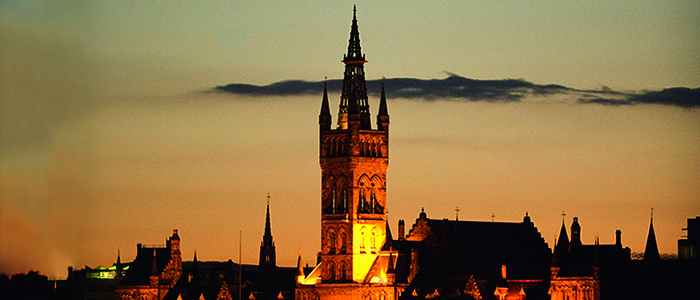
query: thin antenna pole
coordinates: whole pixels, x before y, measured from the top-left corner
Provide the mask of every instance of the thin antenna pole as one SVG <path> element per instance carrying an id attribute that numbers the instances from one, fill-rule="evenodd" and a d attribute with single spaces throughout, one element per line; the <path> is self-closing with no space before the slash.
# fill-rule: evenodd
<path id="1" fill-rule="evenodd" d="M 239 284 L 238 299 L 241 300 L 242 298 L 242 265 L 241 254 L 242 244 L 241 246 L 242 240 L 242 230 L 239 230 Z"/>

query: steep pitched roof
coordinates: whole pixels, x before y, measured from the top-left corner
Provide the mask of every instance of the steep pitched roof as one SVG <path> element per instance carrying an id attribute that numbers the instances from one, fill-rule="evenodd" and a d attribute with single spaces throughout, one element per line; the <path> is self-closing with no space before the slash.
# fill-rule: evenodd
<path id="1" fill-rule="evenodd" d="M 508 265 L 513 278 L 533 278 L 533 273 L 538 274 L 546 272 L 551 261 L 551 253 L 548 246 L 537 229 L 532 223 L 461 221 L 427 219 L 434 240 L 444 247 L 444 257 L 453 262 L 445 266 L 445 270 L 451 273 L 466 269 L 479 270 L 493 270 L 494 276 L 500 276 L 500 269 L 502 265 Z"/>
<path id="2" fill-rule="evenodd" d="M 660 256 L 656 240 L 655 233 L 653 225 L 653 218 L 651 218 L 650 223 L 648 235 L 645 248 L 644 257 L 644 261 L 656 261 L 660 260 Z"/>

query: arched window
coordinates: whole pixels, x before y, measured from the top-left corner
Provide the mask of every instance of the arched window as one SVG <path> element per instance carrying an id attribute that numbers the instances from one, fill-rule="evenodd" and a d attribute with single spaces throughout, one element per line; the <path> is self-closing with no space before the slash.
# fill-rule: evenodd
<path id="1" fill-rule="evenodd" d="M 329 262 L 327 272 L 327 278 L 329 281 L 333 281 L 335 278 L 335 265 L 332 263 L 334 262 Z"/>
<path id="2" fill-rule="evenodd" d="M 376 244 L 375 246 L 376 240 L 376 233 L 373 229 L 371 236 L 371 244 L 370 242 L 371 250 L 372 252 L 376 252 Z"/>
<path id="3" fill-rule="evenodd" d="M 374 227 L 371 232 L 371 245 L 370 243 L 371 250 L 373 253 L 377 251 L 378 246 L 378 242 L 379 234 L 378 229 L 375 227 Z"/>
<path id="4" fill-rule="evenodd" d="M 346 251 L 346 235 L 345 231 L 341 231 L 339 235 L 340 249 L 340 253 L 345 253 Z"/>
<path id="5" fill-rule="evenodd" d="M 331 192 L 332 204 L 332 212 L 333 214 L 337 213 L 337 191 L 335 187 L 333 187 Z"/>
<path id="6" fill-rule="evenodd" d="M 330 247 L 330 251 L 331 253 L 335 253 L 336 247 L 336 233 L 332 230 L 331 229 L 329 236 Z"/>
<path id="7" fill-rule="evenodd" d="M 360 236 L 360 252 L 365 252 L 365 232 L 364 227 L 361 231 Z"/>
<path id="8" fill-rule="evenodd" d="M 364 188 L 361 186 L 359 189 L 359 198 L 358 209 L 360 213 L 364 213 L 366 209 L 364 204 L 365 202 L 365 197 Z"/>
<path id="9" fill-rule="evenodd" d="M 343 190 L 343 196 L 342 194 L 343 200 L 343 213 L 348 213 L 348 193 L 347 188 L 344 187 Z"/>
<path id="10" fill-rule="evenodd" d="M 341 262 L 339 265 L 338 270 L 338 277 L 337 277 L 339 281 L 343 281 L 346 279 L 346 275 L 345 264 Z"/>

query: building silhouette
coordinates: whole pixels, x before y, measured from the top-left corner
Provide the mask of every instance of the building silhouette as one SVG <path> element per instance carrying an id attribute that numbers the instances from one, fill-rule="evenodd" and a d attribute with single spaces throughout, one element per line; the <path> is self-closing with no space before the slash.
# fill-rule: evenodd
<path id="1" fill-rule="evenodd" d="M 293 299 L 297 274 L 311 271 L 301 265 L 295 268 L 287 267 L 277 267 L 276 262 L 276 251 L 271 228 L 270 205 L 268 196 L 264 231 L 260 248 L 258 265 L 242 265 L 229 260 L 225 262 L 209 261 L 198 261 L 196 250 L 191 261 L 183 261 L 180 246 L 181 239 L 177 229 L 173 230 L 173 234 L 166 239 L 165 245 L 149 245 L 137 244 L 137 254 L 134 261 L 123 263 L 119 254 L 115 264 L 108 268 L 100 267 L 93 269 L 87 267 L 80 270 L 69 269 L 69 277 L 60 284 L 60 299 L 174 300 L 181 299 L 211 300 L 215 299 L 226 300 L 251 299 Z"/>
<path id="2" fill-rule="evenodd" d="M 693 219 L 688 219 L 686 228 L 683 228 L 687 234 L 684 239 L 678 239 L 678 258 L 685 260 L 698 260 L 698 252 L 700 249 L 700 217 L 696 217 Z"/>
<path id="3" fill-rule="evenodd" d="M 405 220 L 399 220 L 395 239 L 386 216 L 387 171 L 389 159 L 389 118 L 386 94 L 382 81 L 376 125 L 372 126 L 364 71 L 365 57 L 361 50 L 356 8 L 354 8 L 347 53 L 343 57 L 345 68 L 337 119 L 333 128 L 327 87 L 324 91 L 319 116 L 319 161 L 321 168 L 321 244 L 314 268 L 305 267 L 300 253 L 295 267 L 277 267 L 276 248 L 272 233 L 269 195 L 267 201 L 264 230 L 260 247 L 258 265 L 246 265 L 232 262 L 200 261 L 195 251 L 192 261 L 183 261 L 180 249 L 181 238 L 176 228 L 162 246 L 137 245 L 137 254 L 133 261 L 123 263 L 119 251 L 115 263 L 110 267 L 85 268 L 80 270 L 69 269 L 68 280 L 54 283 L 53 297 L 61 299 L 184 300 L 298 299 L 303 300 L 338 299 L 368 300 L 423 299 L 533 300 L 540 299 L 565 300 L 694 298 L 700 281 L 700 262 L 697 258 L 700 217 L 688 219 L 687 238 L 678 240 L 678 260 L 670 260 L 659 254 L 652 218 L 650 224 L 643 259 L 631 260 L 631 250 L 622 244 L 621 230 L 615 231 L 615 244 L 584 244 L 581 238 L 582 226 L 575 216 L 568 232 L 564 219 L 556 244 L 550 249 L 527 212 L 520 222 L 487 222 L 432 218 L 422 209 L 407 231 Z M 9 281 L 0 276 L 0 287 L 11 286 Z M 40 284 L 45 285 L 46 280 L 34 275 Z"/>

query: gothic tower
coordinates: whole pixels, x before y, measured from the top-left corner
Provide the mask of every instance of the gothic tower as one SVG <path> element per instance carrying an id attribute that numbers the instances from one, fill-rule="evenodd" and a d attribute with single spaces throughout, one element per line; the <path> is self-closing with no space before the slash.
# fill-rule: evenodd
<path id="1" fill-rule="evenodd" d="M 259 280 L 257 290 L 259 293 L 258 299 L 275 299 L 276 293 L 279 287 L 276 275 L 277 268 L 276 263 L 276 250 L 271 232 L 270 217 L 270 205 L 269 201 L 270 197 L 268 193 L 267 198 L 266 218 L 263 239 L 261 243 L 259 255 Z"/>
<path id="2" fill-rule="evenodd" d="M 276 252 L 274 243 L 271 231 L 270 221 L 269 194 L 268 195 L 266 217 L 264 233 L 260 248 L 259 255 L 259 267 L 262 269 L 267 269 L 276 267 Z"/>
<path id="3" fill-rule="evenodd" d="M 388 164 L 388 144 L 389 118 L 383 84 L 377 118 L 377 128 L 372 130 L 364 71 L 365 57 L 361 51 L 359 33 L 356 16 L 356 11 L 354 7 L 348 50 L 343 59 L 345 69 L 336 128 L 332 129 L 327 90 L 325 88 L 319 117 L 320 135 L 320 165 L 322 172 L 322 227 L 321 250 L 319 254 L 320 263 L 323 268 L 321 275 L 321 282 L 362 282 L 384 243 L 386 236 L 386 171 Z"/>

